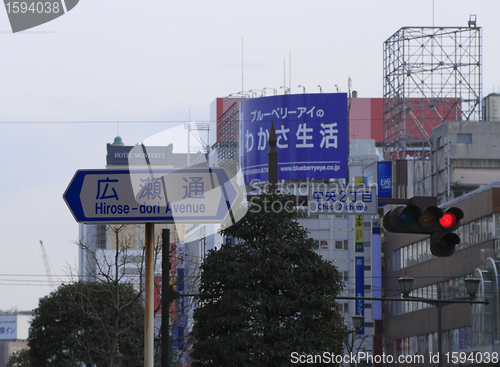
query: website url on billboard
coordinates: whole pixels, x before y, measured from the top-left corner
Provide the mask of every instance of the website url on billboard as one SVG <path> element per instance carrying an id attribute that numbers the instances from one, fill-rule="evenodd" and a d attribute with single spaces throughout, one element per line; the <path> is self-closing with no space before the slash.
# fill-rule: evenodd
<path id="1" fill-rule="evenodd" d="M 283 167 L 279 167 L 280 172 L 287 172 L 308 171 L 318 172 L 327 171 L 336 171 L 340 170 L 340 165 L 308 165 L 304 164 L 302 165 L 295 165 Z M 268 166 L 256 168 L 250 169 L 244 169 L 246 175 L 256 174 L 263 173 L 268 173 Z"/>
<path id="2" fill-rule="evenodd" d="M 325 171 L 336 171 L 340 170 L 340 166 L 338 165 L 294 165 L 292 166 L 284 167 L 280 167 L 280 171 L 285 172 L 290 171 L 294 172 L 297 171 L 313 171 L 315 172 L 320 171 L 318 172 Z"/>

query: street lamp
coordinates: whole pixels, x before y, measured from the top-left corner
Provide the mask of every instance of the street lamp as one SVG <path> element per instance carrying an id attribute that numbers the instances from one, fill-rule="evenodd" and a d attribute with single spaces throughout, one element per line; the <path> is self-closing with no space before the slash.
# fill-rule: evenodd
<path id="1" fill-rule="evenodd" d="M 441 299 L 441 290 L 438 288 L 438 298 L 436 300 L 418 297 L 413 297 L 409 296 L 413 288 L 413 278 L 409 277 L 402 277 L 398 279 L 403 298 L 425 303 L 436 307 L 438 312 L 437 317 L 438 325 L 437 337 L 438 335 L 438 353 L 439 357 L 438 366 L 440 367 L 444 364 L 442 363 L 443 356 L 442 349 L 443 345 L 442 334 L 442 308 L 448 305 L 468 302 L 465 300 L 470 300 L 470 304 L 477 303 L 482 303 L 484 302 L 474 300 L 479 288 L 480 279 L 473 277 L 468 278 L 464 280 L 469 298 L 448 299 L 444 300 Z M 484 304 L 489 304 L 486 300 Z"/>
<path id="2" fill-rule="evenodd" d="M 400 288 L 402 293 L 403 297 L 408 297 L 411 292 L 413 288 L 413 282 L 414 278 L 410 277 L 402 277 L 398 279 Z"/>
<path id="3" fill-rule="evenodd" d="M 466 287 L 467 292 L 471 300 L 475 299 L 477 293 L 479 288 L 480 279 L 475 277 L 469 277 L 464 280 Z M 402 277 L 398 279 L 401 291 L 404 297 L 408 297 L 411 292 L 413 288 L 413 282 L 414 278 L 410 277 Z"/>
<path id="4" fill-rule="evenodd" d="M 356 336 L 359 332 L 363 326 L 364 318 L 364 316 L 355 314 L 357 315 L 352 316 L 352 321 L 354 329 L 355 330 L 352 330 L 348 328 L 347 332 L 345 334 L 345 339 L 344 343 L 345 347 L 349 354 L 353 354 L 355 342 L 357 338 Z M 353 366 L 352 362 L 350 365 Z"/>
<path id="5" fill-rule="evenodd" d="M 400 286 L 403 297 L 399 298 L 373 297 L 336 297 L 336 299 L 353 300 L 367 300 L 387 302 L 422 302 L 430 305 L 436 307 L 438 313 L 437 317 L 438 321 L 438 352 L 440 357 L 438 366 L 442 366 L 442 344 L 442 307 L 453 304 L 480 304 L 489 305 L 489 300 L 473 300 L 479 288 L 480 279 L 476 278 L 469 278 L 465 279 L 467 290 L 469 297 L 456 299 L 441 299 L 441 290 L 438 288 L 438 295 L 437 299 L 414 297 L 409 295 L 413 288 L 413 278 L 409 277 L 401 277 L 399 281 Z M 356 317 L 359 321 L 360 316 L 353 316 L 353 324 L 356 325 Z M 354 331 L 348 331 L 346 334 L 346 345 L 348 335 L 356 332 Z"/>
<path id="6" fill-rule="evenodd" d="M 467 292 L 469 295 L 471 300 L 475 299 L 477 293 L 479 289 L 480 279 L 475 277 L 472 277 L 464 279 L 464 281 L 466 285 Z"/>
<path id="7" fill-rule="evenodd" d="M 306 91 L 306 90 L 304 86 L 300 85 L 298 85 L 299 88 L 303 88 L 303 92 L 305 95 Z"/>
<path id="8" fill-rule="evenodd" d="M 360 331 L 363 325 L 364 320 L 364 316 L 358 315 L 354 315 L 353 317 L 352 315 L 353 326 L 354 328 L 356 333 Z"/>
<path id="9" fill-rule="evenodd" d="M 118 344 L 116 344 L 116 348 L 115 352 L 113 356 L 113 367 L 122 367 L 122 365 L 124 357 L 119 351 L 118 346 Z"/>

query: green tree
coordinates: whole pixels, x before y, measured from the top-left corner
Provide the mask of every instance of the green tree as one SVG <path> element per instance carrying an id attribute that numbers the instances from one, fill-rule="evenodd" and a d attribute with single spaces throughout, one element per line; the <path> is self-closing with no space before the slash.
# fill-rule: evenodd
<path id="1" fill-rule="evenodd" d="M 341 293 L 343 285 L 338 269 L 313 251 L 313 241 L 303 227 L 298 224 L 298 212 L 293 208 L 294 202 L 292 196 L 264 193 L 255 197 L 245 217 L 235 224 L 222 230 L 222 234 L 235 238 L 234 246 L 224 245 L 217 251 L 210 251 L 203 264 L 200 285 L 200 307 L 194 311 L 194 325 L 192 334 L 194 366 L 267 366 L 292 366 L 292 356 L 328 353 L 342 354 L 346 329 L 335 297 Z"/>
<path id="2" fill-rule="evenodd" d="M 144 309 L 141 296 L 129 285 L 98 281 L 96 282 L 80 282 L 62 285 L 48 296 L 42 299 L 35 313 L 28 340 L 33 367 L 39 367 L 78 366 L 81 361 L 87 366 L 94 364 L 100 366 L 112 366 L 112 356 L 118 343 L 120 351 L 125 357 L 124 362 L 127 367 L 143 366 L 144 324 Z"/>
<path id="3" fill-rule="evenodd" d="M 5 366 L 6 367 L 30 367 L 32 366 L 31 361 L 30 354 L 28 349 L 23 349 L 19 352 L 16 352 L 10 356 L 8 361 Z"/>

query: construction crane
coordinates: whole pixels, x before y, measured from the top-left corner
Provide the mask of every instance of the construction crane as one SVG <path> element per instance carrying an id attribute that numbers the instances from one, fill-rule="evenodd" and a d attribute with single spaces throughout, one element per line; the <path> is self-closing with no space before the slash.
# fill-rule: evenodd
<path id="1" fill-rule="evenodd" d="M 43 244 L 42 240 L 38 241 L 40 242 L 42 254 L 43 259 L 50 287 L 53 288 L 55 284 L 54 283 L 50 269 L 50 268 L 47 255 Z"/>

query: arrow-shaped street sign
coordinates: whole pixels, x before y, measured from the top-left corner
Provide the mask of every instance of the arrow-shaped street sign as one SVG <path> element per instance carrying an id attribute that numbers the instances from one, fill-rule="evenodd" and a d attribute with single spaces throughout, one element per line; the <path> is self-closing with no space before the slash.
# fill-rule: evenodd
<path id="1" fill-rule="evenodd" d="M 89 224 L 110 223 L 193 223 L 226 222 L 232 215 L 232 209 L 240 204 L 244 196 L 233 178 L 222 168 L 184 168 L 176 170 L 80 170 L 76 172 L 63 197 L 77 222 Z"/>

